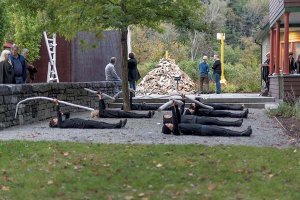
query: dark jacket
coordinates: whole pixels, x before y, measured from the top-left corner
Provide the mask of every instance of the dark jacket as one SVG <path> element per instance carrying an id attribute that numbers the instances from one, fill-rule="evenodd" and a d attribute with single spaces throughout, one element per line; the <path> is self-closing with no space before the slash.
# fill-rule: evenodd
<path id="1" fill-rule="evenodd" d="M 216 73 L 220 75 L 221 75 L 221 64 L 220 60 L 216 60 L 214 63 L 212 69 L 215 71 L 212 73 L 216 74 Z"/>
<path id="2" fill-rule="evenodd" d="M 22 77 L 24 82 L 26 81 L 27 75 L 27 71 L 25 61 L 25 59 L 22 55 L 18 54 L 18 58 L 20 61 L 22 65 Z M 15 59 L 12 53 L 10 56 L 10 60 L 14 60 Z"/>
<path id="3" fill-rule="evenodd" d="M 300 75 L 300 61 L 297 60 L 295 63 L 294 68 L 294 70 L 296 70 L 298 75 L 299 73 Z"/>
<path id="4" fill-rule="evenodd" d="M 132 58 L 128 60 L 128 81 L 138 81 L 141 77 L 137 67 L 137 62 L 135 58 Z"/>
<path id="5" fill-rule="evenodd" d="M 15 82 L 14 75 L 14 70 L 12 65 L 7 61 L 3 61 L 1 62 L 0 63 L 0 84 L 13 84 Z"/>
<path id="6" fill-rule="evenodd" d="M 70 114 L 68 113 L 64 114 L 65 116 L 65 120 L 62 119 L 62 115 L 60 110 L 60 106 L 58 104 L 56 107 L 58 123 L 57 127 L 58 126 L 60 128 L 85 128 L 85 121 L 87 120 L 76 118 L 74 118 L 70 119 Z"/>
<path id="7" fill-rule="evenodd" d="M 295 62 L 294 58 L 290 59 L 289 60 L 289 72 L 292 73 L 295 69 Z"/>

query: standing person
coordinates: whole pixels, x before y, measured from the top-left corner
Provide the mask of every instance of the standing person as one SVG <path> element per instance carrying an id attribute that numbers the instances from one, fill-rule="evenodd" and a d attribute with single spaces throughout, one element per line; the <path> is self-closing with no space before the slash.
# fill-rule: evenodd
<path id="1" fill-rule="evenodd" d="M 269 69 L 270 59 L 270 55 L 269 51 L 266 55 L 266 59 L 264 63 L 261 65 L 262 69 L 262 78 L 265 83 L 265 85 L 268 91 L 269 91 Z"/>
<path id="2" fill-rule="evenodd" d="M 208 78 L 209 70 L 209 66 L 207 62 L 208 58 L 209 57 L 205 56 L 204 55 L 203 60 L 199 65 L 200 77 L 200 89 L 199 94 L 203 94 L 203 82 L 205 82 L 206 86 L 206 93 L 209 94 L 209 76 Z"/>
<path id="3" fill-rule="evenodd" d="M 289 52 L 289 73 L 292 74 L 295 69 L 294 64 L 295 66 L 295 61 L 293 57 L 293 52 Z"/>
<path id="4" fill-rule="evenodd" d="M 23 49 L 23 53 L 22 53 L 25 59 L 25 62 L 27 70 L 27 74 L 26 83 L 32 83 L 33 80 L 34 82 L 35 76 L 34 77 L 35 73 L 37 73 L 37 71 L 35 67 L 31 64 L 30 63 L 28 59 L 29 59 L 29 50 L 27 49 Z"/>
<path id="5" fill-rule="evenodd" d="M 11 60 L 9 59 L 10 57 L 11 52 L 8 50 L 3 50 L 1 54 L 0 61 L 0 84 L 13 84 L 15 80 L 14 79 L 14 71 Z"/>
<path id="6" fill-rule="evenodd" d="M 300 54 L 299 54 L 294 66 L 294 70 L 295 70 L 297 74 L 300 74 Z"/>
<path id="7" fill-rule="evenodd" d="M 12 47 L 12 55 L 10 55 L 10 59 L 14 68 L 15 83 L 18 84 L 24 84 L 26 80 L 27 75 L 26 70 L 25 58 L 17 52 L 20 50 L 18 46 L 14 44 Z"/>
<path id="8" fill-rule="evenodd" d="M 128 79 L 130 86 L 133 90 L 136 90 L 136 81 L 138 81 L 141 77 L 137 67 L 137 61 L 136 61 L 134 53 L 130 52 L 132 53 L 129 53 L 128 68 Z"/>
<path id="9" fill-rule="evenodd" d="M 216 85 L 216 94 L 220 94 L 221 92 L 221 86 L 220 82 L 221 76 L 221 63 L 218 55 L 214 55 L 214 61 L 215 61 L 212 68 L 213 69 L 213 73 Z"/>
<path id="10" fill-rule="evenodd" d="M 115 66 L 114 68 L 116 62 L 116 58 L 114 57 L 113 56 L 110 60 L 110 63 L 107 65 L 106 65 L 105 69 L 106 81 L 121 81 L 120 77 L 117 74 L 115 70 Z"/>

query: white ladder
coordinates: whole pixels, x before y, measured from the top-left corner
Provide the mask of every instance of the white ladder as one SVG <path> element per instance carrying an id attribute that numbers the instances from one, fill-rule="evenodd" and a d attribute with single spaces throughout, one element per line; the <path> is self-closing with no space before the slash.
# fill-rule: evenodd
<path id="1" fill-rule="evenodd" d="M 48 52 L 49 58 L 48 66 L 47 79 L 47 83 L 52 82 L 59 82 L 58 73 L 57 75 L 56 60 L 56 45 L 57 47 L 56 38 L 56 34 L 54 33 L 52 37 L 53 37 L 52 39 L 47 37 L 49 36 L 47 34 L 45 31 L 43 33 L 45 40 Z"/>

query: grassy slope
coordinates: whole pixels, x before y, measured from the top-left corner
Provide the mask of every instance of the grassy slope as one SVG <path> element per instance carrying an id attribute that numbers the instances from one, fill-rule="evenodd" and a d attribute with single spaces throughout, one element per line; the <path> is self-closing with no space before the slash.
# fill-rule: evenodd
<path id="1" fill-rule="evenodd" d="M 130 199 L 134 198 L 141 199 L 167 199 L 171 198 L 188 199 L 300 199 L 300 150 L 288 149 L 281 150 L 270 148 L 232 147 L 211 147 L 191 145 L 183 146 L 161 145 L 149 146 L 127 145 L 111 145 L 63 143 L 31 142 L 0 142 L 0 167 L 1 171 L 0 182 L 0 199 L 110 199 Z"/>

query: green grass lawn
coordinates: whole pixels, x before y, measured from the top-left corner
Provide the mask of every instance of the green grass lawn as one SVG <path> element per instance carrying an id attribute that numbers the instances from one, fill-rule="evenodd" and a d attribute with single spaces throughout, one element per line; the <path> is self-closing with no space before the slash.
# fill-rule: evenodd
<path id="1" fill-rule="evenodd" d="M 177 146 L 171 145 L 114 145 L 92 144 L 35 142 L 0 142 L 0 167 L 1 171 L 0 182 L 0 199 L 145 199 L 274 199 L 300 199 L 300 149 L 284 149 L 244 147 L 210 147 L 194 145 Z"/>

